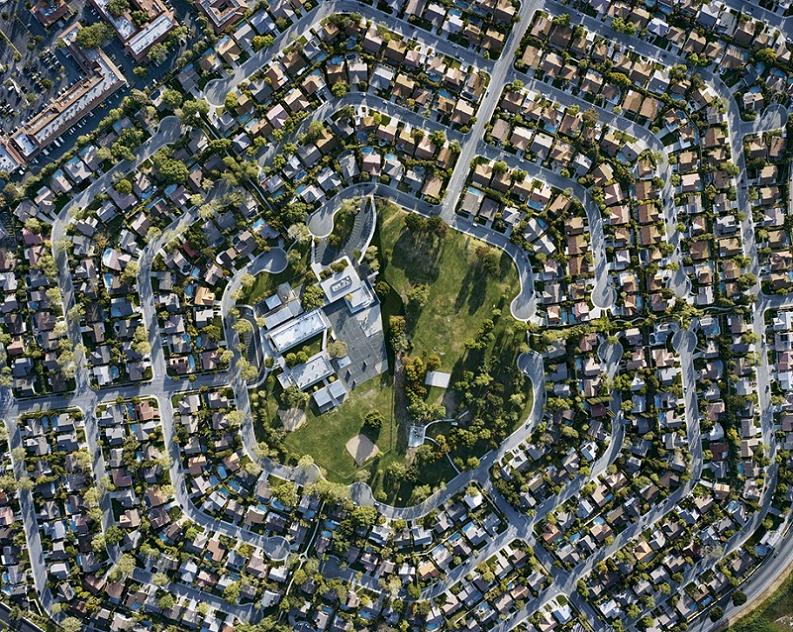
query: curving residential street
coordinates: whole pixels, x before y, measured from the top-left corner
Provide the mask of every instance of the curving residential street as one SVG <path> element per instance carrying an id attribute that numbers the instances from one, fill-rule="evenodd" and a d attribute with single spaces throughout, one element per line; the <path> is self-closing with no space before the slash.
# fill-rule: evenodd
<path id="1" fill-rule="evenodd" d="M 16 493 L 33 586 L 44 611 L 59 624 L 73 615 L 51 569 L 53 491 L 37 515 L 51 445 L 22 426 L 25 417 L 76 409 L 84 418 L 73 442 L 90 455 L 90 486 L 102 491 L 92 525 L 106 535 L 120 529 L 119 498 L 103 489 L 112 467 L 96 407 L 155 399 L 167 457 L 168 517 L 181 525 L 168 535 L 186 539 L 184 526 L 203 535 L 211 571 L 190 568 L 187 556 L 161 564 L 148 554 L 127 577 L 148 594 L 132 610 L 164 615 L 155 595 L 167 594 L 195 615 L 204 605 L 207 630 L 264 620 L 302 630 L 386 624 L 403 629 L 551 629 L 635 630 L 676 626 L 711 632 L 748 609 L 793 566 L 793 519 L 779 499 L 788 464 L 786 360 L 788 333 L 773 318 L 793 308 L 793 296 L 763 281 L 785 263 L 791 235 L 780 236 L 782 254 L 769 263 L 768 226 L 788 228 L 793 198 L 788 132 L 789 94 L 749 85 L 764 74 L 784 85 L 793 24 L 777 4 L 726 0 L 717 7 L 691 7 L 695 19 L 669 7 L 676 39 L 657 34 L 667 14 L 653 6 L 603 8 L 549 0 L 498 2 L 494 23 L 467 8 L 331 0 L 293 9 L 258 5 L 225 25 L 205 6 L 216 36 L 189 75 L 167 80 L 210 106 L 210 116 L 182 124 L 178 107 L 149 108 L 163 116 L 133 155 L 62 195 L 51 208 L 48 244 L 27 225 L 19 268 L 4 260 L 5 313 L 17 310 L 17 296 L 36 307 L 49 285 L 59 291 L 68 344 L 74 352 L 72 392 L 18 395 L 17 356 L 50 354 L 45 362 L 58 364 L 47 315 L 16 322 L 2 349 L 10 386 L 0 387 L 0 412 L 8 430 L 9 470 L 17 480 L 35 479 Z M 372 369 L 341 340 L 325 309 L 337 299 L 353 318 L 372 303 L 376 322 L 355 321 L 381 342 L 380 371 L 419 352 L 393 341 L 388 353 L 376 286 L 378 267 L 363 265 L 368 245 L 377 243 L 381 199 L 505 252 L 515 267 L 520 287 L 505 296 L 522 344 L 516 366 L 532 386 L 532 408 L 501 443 L 467 462 L 426 431 L 406 455 L 380 454 L 365 407 L 323 417 L 361 387 L 351 372 Z M 138 265 L 132 297 L 112 296 L 140 313 L 148 343 L 146 380 L 99 386 L 89 358 L 101 341 L 77 312 L 80 274 L 90 274 L 97 244 L 90 242 L 114 182 L 135 179 L 122 223 L 104 226 Z M 286 448 L 289 425 L 256 428 L 263 398 L 269 413 L 303 416 L 295 425 L 327 423 L 328 438 L 353 415 L 367 419 L 345 448 L 356 468 L 339 476 Z M 411 376 L 427 401 L 448 387 L 453 407 L 426 418 L 462 424 L 474 396 L 456 380 L 485 384 L 483 398 L 501 396 L 505 385 L 490 382 L 491 352 L 480 357 L 486 376 L 461 368 L 436 372 L 443 350 L 432 368 Z M 455 474 L 426 488 L 418 505 L 397 506 L 385 503 L 380 458 L 406 470 L 424 451 Z M 574 201 L 580 233 L 565 230 L 573 218 L 549 217 L 541 201 L 509 197 L 518 180 L 486 178 L 479 191 L 474 168 L 482 160 L 502 163 Z M 544 146 L 563 118 L 589 110 L 597 115 L 581 152 L 587 168 L 572 174 L 558 145 Z M 310 241 L 312 259 L 298 282 L 250 306 L 239 302 L 251 278 L 281 274 L 294 264 L 295 246 Z M 355 129 L 355 118 L 321 150 L 305 134 L 349 106 L 357 117 L 380 112 L 394 129 Z M 727 34 L 747 24 L 764 48 L 737 55 L 750 70 L 738 80 L 705 54 L 741 43 Z M 194 420 L 176 417 L 174 397 L 219 391 L 239 417 L 200 408 Z M 589 173 L 608 132 L 616 135 L 612 158 L 626 145 L 647 161 L 611 161 L 616 175 L 594 183 Z M 91 592 L 102 595 L 109 572 L 138 542 L 131 536 L 105 546 Z M 166 187 L 142 168 L 158 150 L 173 147 L 183 165 Z M 761 175 L 747 136 L 762 144 L 783 136 L 784 159 Z M 330 240 L 340 208 L 353 199 L 363 204 L 342 244 Z M 414 153 L 421 137 L 443 131 L 450 159 Z M 135 214 L 138 238 L 145 234 L 148 209 L 160 204 L 164 214 L 145 244 L 125 227 Z M 35 275 L 39 244 L 52 251 L 58 278 Z M 0 604 L 0 624 L 28 632 L 41 629 Z M 480 193 L 496 210 L 480 216 L 463 207 L 468 193 Z M 652 117 L 624 107 L 628 94 L 658 103 Z M 338 28 L 326 18 L 353 15 L 337 49 L 329 48 Z M 198 417 L 208 424 L 208 443 L 191 434 L 189 452 L 180 420 L 194 434 Z M 697 602 L 692 596 L 724 578 L 727 567 L 737 577 Z M 533 585 L 515 562 L 516 550 L 528 551 Z M 510 135 L 516 124 L 533 138 L 518 148 Z M 402 155 L 395 140 L 397 121 L 411 148 Z M 181 369 L 174 359 L 186 345 L 193 364 Z M 227 499 L 257 489 L 248 507 Z M 229 477 L 243 461 L 247 488 Z M 623 310 L 625 287 L 643 299 Z M 125 457 L 152 463 L 129 442 Z M 353 260 L 354 273 L 333 263 L 343 254 Z M 91 551 L 91 538 L 80 542 L 80 565 Z M 120 336 L 125 326 L 109 322 L 108 336 Z M 680 154 L 688 150 L 693 170 L 683 170 Z M 683 63 L 685 76 L 670 79 L 670 69 Z M 597 90 L 581 90 L 579 70 Z M 306 236 L 292 245 L 294 223 Z M 374 449 L 361 459 L 355 442 Z M 479 425 L 504 421 L 491 412 Z M 394 169 L 381 172 L 380 151 Z M 641 203 L 651 220 L 636 222 Z M 515 492 L 500 483 L 516 476 Z M 389 91 L 376 85 L 397 76 Z M 617 201 L 603 202 L 606 185 Z M 570 435 L 555 444 L 559 427 Z"/>

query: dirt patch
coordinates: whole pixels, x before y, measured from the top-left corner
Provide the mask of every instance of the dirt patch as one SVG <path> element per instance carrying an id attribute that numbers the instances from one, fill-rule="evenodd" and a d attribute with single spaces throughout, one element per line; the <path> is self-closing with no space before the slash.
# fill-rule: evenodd
<path id="1" fill-rule="evenodd" d="M 368 437 L 362 434 L 357 434 L 349 439 L 345 445 L 346 449 L 356 462 L 357 466 L 361 466 L 367 461 L 378 454 L 379 450 L 376 444 L 371 441 Z"/>

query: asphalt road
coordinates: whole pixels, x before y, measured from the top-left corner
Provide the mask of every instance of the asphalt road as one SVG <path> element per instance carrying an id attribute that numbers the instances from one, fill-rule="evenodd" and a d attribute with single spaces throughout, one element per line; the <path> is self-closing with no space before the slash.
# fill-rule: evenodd
<path id="1" fill-rule="evenodd" d="M 600 213 L 585 189 L 553 172 L 514 156 L 505 155 L 483 142 L 484 129 L 497 106 L 504 83 L 522 75 L 511 69 L 515 53 L 533 12 L 544 4 L 538 0 L 525 0 L 499 60 L 493 62 L 366 5 L 344 0 L 324 2 L 278 38 L 274 46 L 251 57 L 228 78 L 208 83 L 204 94 L 211 104 L 219 107 L 228 92 L 269 61 L 294 36 L 302 33 L 330 12 L 353 11 L 382 22 L 396 32 L 415 38 L 450 56 L 490 72 L 490 83 L 477 111 L 476 123 L 466 136 L 446 129 L 447 137 L 461 140 L 461 151 L 441 205 L 437 207 L 379 183 L 350 186 L 309 219 L 309 228 L 322 237 L 332 230 L 334 212 L 342 200 L 367 193 L 386 197 L 416 213 L 441 216 L 453 229 L 481 239 L 507 252 L 518 268 L 522 288 L 511 304 L 513 316 L 527 321 L 536 311 L 533 275 L 527 254 L 500 234 L 455 215 L 472 160 L 477 154 L 503 160 L 561 189 L 572 189 L 584 206 L 588 218 L 595 261 L 595 287 L 592 298 L 596 306 L 606 310 L 614 303 Z M 157 397 L 172 458 L 171 476 L 179 505 L 191 521 L 262 548 L 276 560 L 289 554 L 290 543 L 282 538 L 265 538 L 224 521 L 215 520 L 196 509 L 188 497 L 178 447 L 173 440 L 173 411 L 169 400 L 174 392 L 231 383 L 239 409 L 246 413 L 242 431 L 245 448 L 253 458 L 257 458 L 246 385 L 240 376 L 236 334 L 230 324 L 231 295 L 245 272 L 277 272 L 285 263 L 285 252 L 279 248 L 255 258 L 232 278 L 220 303 L 228 342 L 235 352 L 229 372 L 200 376 L 194 381 L 168 379 L 154 307 L 150 276 L 152 260 L 163 244 L 160 239 L 145 250 L 141 260 L 141 302 L 152 345 L 153 380 L 149 383 L 102 389 L 102 399 L 148 395 Z M 541 503 L 534 518 L 517 513 L 489 484 L 488 469 L 508 451 L 526 439 L 542 417 L 545 392 L 542 359 L 526 353 L 517 361 L 532 383 L 536 397 L 529 418 L 498 448 L 483 457 L 478 468 L 458 475 L 441 491 L 415 507 L 396 508 L 374 502 L 367 486 L 358 484 L 351 491 L 358 502 L 375 505 L 382 514 L 392 518 L 419 518 L 474 481 L 480 482 L 509 521 L 508 528 L 482 551 L 423 592 L 426 597 L 439 596 L 476 565 L 519 536 L 527 539 L 536 521 L 580 492 L 582 485 L 603 472 L 619 455 L 624 439 L 624 426 L 616 413 L 608 446 L 596 463 L 590 476 L 574 479 L 558 495 Z M 691 492 L 703 469 L 693 357 L 697 340 L 692 331 L 676 333 L 674 341 L 682 366 L 687 437 L 691 460 L 691 478 L 670 497 L 571 571 L 553 570 L 552 585 L 499 627 L 505 630 L 518 625 L 537 608 L 558 594 L 567 594 L 575 606 L 595 620 L 599 615 L 574 591 L 577 579 L 590 573 L 597 562 L 612 555 L 643 530 L 658 522 Z M 123 163 L 101 176 L 66 206 L 53 223 L 53 242 L 64 236 L 72 210 L 85 206 L 92 196 L 108 187 L 117 174 L 125 173 L 182 134 L 176 117 L 167 117 L 153 137 L 139 149 L 135 162 Z M 75 406 L 91 412 L 101 396 L 90 389 L 85 360 L 78 358 L 78 388 L 75 394 L 16 401 L 6 395 L 2 409 L 9 428 L 12 447 L 21 445 L 14 419 L 24 411 Z M 731 148 L 735 162 L 743 170 L 742 134 L 780 127 L 785 117 L 777 107 L 750 125 L 742 121 L 737 106 L 721 79 L 703 70 L 703 74 L 728 104 Z M 410 111 L 370 95 L 353 93 L 336 103 L 327 103 L 311 115 L 310 120 L 320 120 L 342 104 L 366 105 L 430 129 L 442 127 Z M 34 578 L 46 609 L 52 604 L 45 585 L 46 571 L 30 492 L 21 494 Z M 758 594 L 793 558 L 793 541 L 789 535 L 743 589 L 750 597 Z M 576 15 L 573 19 L 666 65 L 673 61 L 670 54 L 640 40 L 613 33 L 596 20 Z M 676 231 L 668 162 L 658 165 L 664 179 L 664 210 L 668 237 L 679 257 L 679 236 Z M 761 509 L 727 545 L 725 552 L 741 546 L 768 509 L 776 471 L 771 467 Z M 608 123 L 639 139 L 647 147 L 660 152 L 659 141 L 648 130 L 608 111 Z M 253 616 L 249 607 L 232 607 L 188 586 L 174 584 L 168 587 L 175 593 L 205 601 L 244 619 Z M 266 474 L 308 481 L 318 475 L 261 459 Z M 67 307 L 74 303 L 74 292 L 65 255 L 58 256 L 59 284 Z M 792 304 L 788 299 L 761 296 L 760 291 L 753 326 L 760 331 L 764 309 Z M 761 394 L 763 439 L 773 452 L 775 445 L 767 397 Z M 757 266 L 757 250 L 750 220 L 745 220 L 741 230 L 745 251 Z M 197 220 L 195 208 L 172 223 L 169 234 L 179 233 Z M 612 375 L 619 361 L 621 348 L 602 348 L 602 358 Z M 534 84 L 563 104 L 582 103 L 566 92 Z M 682 272 L 670 281 L 678 296 L 686 296 L 691 284 Z M 92 414 L 86 415 L 88 443 L 96 453 L 96 429 Z M 760 393 L 770 378 L 767 363 L 762 361 L 757 376 Z M 330 574 L 349 577 L 349 573 L 331 563 L 325 566 Z M 687 580 L 708 567 L 703 561 L 687 572 Z M 152 581 L 148 572 L 138 568 L 135 578 L 146 583 Z M 81 339 L 76 323 L 71 323 L 70 336 L 75 344 Z M 98 478 L 104 469 L 100 453 L 93 464 Z M 757 6 L 738 2 L 756 15 L 767 17 Z M 555 11 L 570 11 L 550 0 L 546 4 Z M 738 186 L 740 205 L 747 203 L 745 190 Z M 703 620 L 696 629 L 704 632 L 714 627 Z M 548 562 L 549 554 L 538 545 L 539 556 Z M 265 164 L 274 153 L 272 147 L 261 158 Z M 15 629 L 37 630 L 25 621 Z M 784 19 L 781 27 L 787 32 L 791 21 Z M 368 585 L 372 580 L 366 577 L 354 580 Z M 0 621 L 7 614 L 0 606 Z"/>

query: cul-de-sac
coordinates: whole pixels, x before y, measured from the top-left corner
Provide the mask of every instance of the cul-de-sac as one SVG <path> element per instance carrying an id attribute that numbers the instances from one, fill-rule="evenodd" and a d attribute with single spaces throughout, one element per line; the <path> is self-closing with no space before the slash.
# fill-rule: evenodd
<path id="1" fill-rule="evenodd" d="M 444 631 L 601 632 L 791 632 L 793 628 L 793 1 L 778 0 L 0 0 L 0 630 L 27 632 L 440 632 Z"/>

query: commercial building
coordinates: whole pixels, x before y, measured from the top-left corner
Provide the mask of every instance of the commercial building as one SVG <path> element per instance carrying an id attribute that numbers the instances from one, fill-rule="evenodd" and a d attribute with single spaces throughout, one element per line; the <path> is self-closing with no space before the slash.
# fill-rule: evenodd
<path id="1" fill-rule="evenodd" d="M 143 61 L 151 47 L 166 37 L 177 25 L 173 10 L 168 7 L 160 0 L 130 0 L 130 8 L 125 14 L 118 16 L 113 15 L 107 8 L 108 0 L 91 0 L 92 4 L 103 17 L 115 30 L 118 36 L 131 56 L 137 61 Z M 139 24 L 140 20 L 133 20 L 132 13 L 137 15 L 144 14 L 148 17 L 147 21 Z"/>
<path id="2" fill-rule="evenodd" d="M 43 26 L 49 27 L 62 18 L 71 14 L 71 9 L 65 0 L 40 0 L 31 6 L 31 11 Z"/>
<path id="3" fill-rule="evenodd" d="M 18 167 L 32 159 L 83 118 L 93 112 L 98 105 L 117 90 L 128 83 L 120 70 L 101 49 L 86 51 L 78 50 L 74 42 L 80 25 L 76 23 L 73 28 L 66 32 L 62 37 L 83 70 L 87 72 L 87 76 L 74 84 L 66 93 L 50 102 L 42 111 L 2 142 L 5 148 L 5 152 L 0 152 L 0 161 L 4 163 L 15 161 Z"/>
<path id="4" fill-rule="evenodd" d="M 312 398 L 319 413 L 324 413 L 340 405 L 346 397 L 348 392 L 345 386 L 340 380 L 336 380 L 319 389 L 313 393 Z"/>
<path id="5" fill-rule="evenodd" d="M 357 313 L 375 302 L 375 297 L 368 284 L 361 279 L 348 257 L 344 257 L 338 261 L 343 262 L 347 265 L 342 269 L 334 272 L 327 278 L 321 281 L 320 285 L 325 295 L 328 305 L 344 299 L 350 313 Z"/>
<path id="6" fill-rule="evenodd" d="M 283 353 L 296 346 L 324 332 L 330 325 L 324 313 L 319 309 L 305 313 L 269 331 L 268 335 L 275 348 L 279 353 Z"/>

